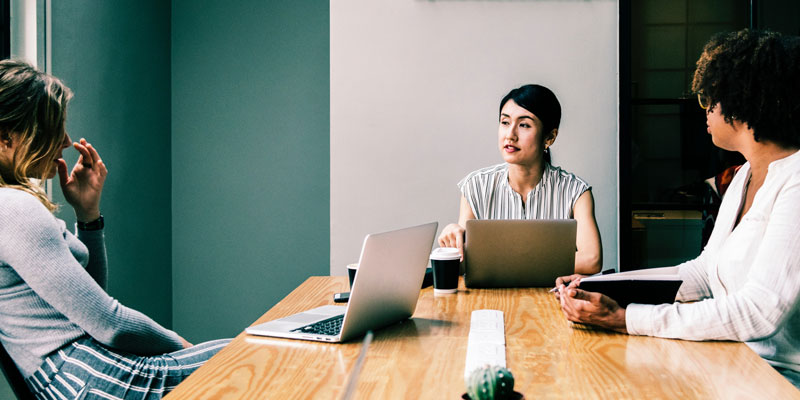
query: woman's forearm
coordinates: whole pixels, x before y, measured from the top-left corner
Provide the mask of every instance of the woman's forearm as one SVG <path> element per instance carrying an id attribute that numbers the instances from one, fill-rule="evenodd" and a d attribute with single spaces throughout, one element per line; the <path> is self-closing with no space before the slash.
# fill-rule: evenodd
<path id="1" fill-rule="evenodd" d="M 575 273 L 586 275 L 594 274 L 600 272 L 602 265 L 602 259 L 599 252 L 577 251 L 575 257 Z"/>

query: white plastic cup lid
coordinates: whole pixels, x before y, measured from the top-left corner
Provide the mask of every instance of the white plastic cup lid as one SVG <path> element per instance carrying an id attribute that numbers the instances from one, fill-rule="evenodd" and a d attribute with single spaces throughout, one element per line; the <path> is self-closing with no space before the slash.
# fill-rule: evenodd
<path id="1" fill-rule="evenodd" d="M 447 260 L 460 259 L 459 249 L 455 248 L 445 247 L 440 247 L 433 250 L 430 257 L 431 259 L 440 260 Z"/>

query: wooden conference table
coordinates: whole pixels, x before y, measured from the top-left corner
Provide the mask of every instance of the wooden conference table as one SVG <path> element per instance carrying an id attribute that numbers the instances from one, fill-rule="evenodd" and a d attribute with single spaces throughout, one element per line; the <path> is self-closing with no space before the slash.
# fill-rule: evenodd
<path id="1" fill-rule="evenodd" d="M 463 375 L 471 311 L 478 309 L 498 309 L 504 312 L 505 322 L 507 365 L 516 378 L 515 388 L 529 400 L 543 398 L 562 399 L 800 399 L 800 392 L 744 344 L 727 342 L 695 342 L 631 336 L 593 329 L 566 321 L 554 297 L 544 289 L 464 289 L 462 280 L 457 294 L 435 297 L 431 288 L 422 289 L 413 319 L 376 331 L 366 357 L 355 394 L 356 399 L 458 399 L 465 391 Z M 166 399 L 339 399 L 361 349 L 361 340 L 337 344 L 257 337 L 243 333 L 175 389 Z M 255 322 L 260 323 L 332 302 L 333 293 L 349 290 L 347 277 L 311 277 Z"/>

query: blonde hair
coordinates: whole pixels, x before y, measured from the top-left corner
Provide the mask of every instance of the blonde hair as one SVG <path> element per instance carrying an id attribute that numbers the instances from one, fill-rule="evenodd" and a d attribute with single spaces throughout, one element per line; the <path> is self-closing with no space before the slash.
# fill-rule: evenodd
<path id="1" fill-rule="evenodd" d="M 49 163 L 58 155 L 66 135 L 65 124 L 67 103 L 72 96 L 72 91 L 58 79 L 35 69 L 31 64 L 15 60 L 2 60 L 0 64 L 0 134 L 4 138 L 14 137 L 16 149 L 10 167 L 0 171 L 0 187 L 15 188 L 35 195 L 52 213 L 58 207 L 49 199 L 40 184 L 50 169 Z"/>

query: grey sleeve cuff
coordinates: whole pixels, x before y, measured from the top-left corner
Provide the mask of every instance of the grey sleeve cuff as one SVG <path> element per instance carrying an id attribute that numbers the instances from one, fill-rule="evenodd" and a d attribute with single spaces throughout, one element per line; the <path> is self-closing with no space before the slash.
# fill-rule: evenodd
<path id="1" fill-rule="evenodd" d="M 104 245 L 104 229 L 89 231 L 85 231 L 77 229 L 77 223 L 75 226 L 76 235 L 80 241 L 84 243 L 90 250 L 97 245 Z"/>

